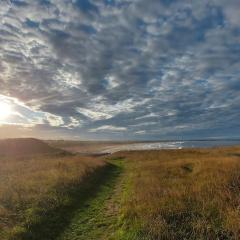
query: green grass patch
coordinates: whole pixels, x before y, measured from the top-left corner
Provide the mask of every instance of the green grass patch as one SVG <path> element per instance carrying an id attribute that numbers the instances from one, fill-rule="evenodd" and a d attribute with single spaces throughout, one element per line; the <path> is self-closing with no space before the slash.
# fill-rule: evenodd
<path id="1" fill-rule="evenodd" d="M 30 215 L 29 223 L 21 227 L 19 226 L 15 228 L 11 239 L 18 240 L 40 240 L 71 239 L 75 239 L 68 234 L 62 235 L 63 232 L 70 232 L 66 229 L 71 229 L 72 234 L 77 236 L 77 239 L 86 239 L 85 237 L 91 235 L 89 230 L 94 230 L 93 235 L 98 233 L 102 227 L 108 224 L 102 217 L 100 208 L 104 202 L 109 197 L 115 181 L 117 177 L 121 172 L 121 168 L 116 164 L 109 163 L 105 166 L 96 170 L 88 175 L 81 183 L 80 185 L 73 186 L 61 196 L 58 197 L 62 198 L 60 206 L 56 206 L 50 210 L 42 211 L 42 205 L 38 213 L 36 209 L 32 210 L 36 213 L 34 214 L 31 213 L 31 209 L 29 209 L 29 217 Z M 103 219 L 102 223 L 100 219 Z"/>
<path id="2" fill-rule="evenodd" d="M 118 226 L 118 217 L 117 212 L 111 210 L 111 202 L 114 206 L 115 203 L 111 201 L 117 201 L 120 199 L 114 199 L 114 190 L 119 180 L 120 175 L 123 171 L 123 163 L 121 158 L 116 158 L 110 162 L 111 168 L 106 174 L 105 177 L 107 181 L 102 182 L 98 190 L 91 199 L 85 203 L 85 207 L 78 209 L 75 213 L 72 219 L 70 224 L 63 233 L 58 239 L 60 240 L 85 239 L 91 240 L 100 239 L 109 239 L 113 237 Z"/>
<path id="3" fill-rule="evenodd" d="M 192 163 L 187 163 L 181 166 L 181 168 L 185 171 L 191 173 L 192 172 L 194 167 Z"/>

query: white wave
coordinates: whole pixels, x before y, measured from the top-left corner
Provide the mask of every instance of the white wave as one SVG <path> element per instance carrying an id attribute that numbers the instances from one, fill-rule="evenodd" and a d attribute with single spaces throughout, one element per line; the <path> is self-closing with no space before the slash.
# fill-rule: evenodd
<path id="1" fill-rule="evenodd" d="M 113 153 L 121 151 L 125 151 L 144 150 L 149 150 L 168 149 L 181 149 L 183 145 L 184 142 L 156 142 L 152 143 L 141 143 L 127 144 L 115 147 L 110 147 L 102 151 L 102 153 Z"/>

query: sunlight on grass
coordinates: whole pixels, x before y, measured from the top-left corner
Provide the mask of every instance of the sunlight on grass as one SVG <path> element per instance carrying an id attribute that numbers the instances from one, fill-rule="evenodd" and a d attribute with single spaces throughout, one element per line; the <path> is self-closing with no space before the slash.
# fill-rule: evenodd
<path id="1" fill-rule="evenodd" d="M 79 185 L 84 177 L 96 169 L 105 165 L 105 162 L 99 159 L 95 159 L 87 157 L 71 156 L 62 157 L 52 156 L 35 156 L 23 158 L 0 159 L 0 232 L 1 240 L 6 239 L 19 233 L 27 231 L 26 226 L 40 220 L 39 218 L 43 213 L 62 205 L 65 205 L 70 200 L 67 192 L 72 188 Z"/>
<path id="2" fill-rule="evenodd" d="M 222 148 L 224 149 L 206 150 L 173 150 L 134 152 L 126 153 L 128 160 L 128 165 L 127 169 L 131 184 L 130 188 L 130 192 L 123 203 L 122 210 L 124 217 L 122 221 L 126 229 L 122 239 L 129 237 L 129 229 L 134 230 L 130 239 L 239 239 L 240 233 L 240 214 L 239 210 L 240 202 L 240 159 L 238 155 L 240 148 Z"/>

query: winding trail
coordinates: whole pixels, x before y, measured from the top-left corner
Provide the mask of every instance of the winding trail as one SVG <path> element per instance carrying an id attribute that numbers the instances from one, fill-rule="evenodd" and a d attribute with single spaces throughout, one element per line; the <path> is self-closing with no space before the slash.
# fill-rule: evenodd
<path id="1" fill-rule="evenodd" d="M 92 197 L 87 201 L 86 201 L 82 207 L 76 210 L 69 224 L 58 237 L 57 240 L 83 240 L 110 239 L 114 239 L 118 227 L 119 215 L 119 203 L 121 199 L 122 179 L 122 175 L 124 171 L 124 164 L 122 159 L 116 159 L 110 162 L 111 166 L 105 176 L 107 181 L 104 181 Z"/>

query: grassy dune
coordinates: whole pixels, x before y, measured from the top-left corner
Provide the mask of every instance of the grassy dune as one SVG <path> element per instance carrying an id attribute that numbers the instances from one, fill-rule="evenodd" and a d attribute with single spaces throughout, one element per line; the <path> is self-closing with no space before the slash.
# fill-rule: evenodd
<path id="1" fill-rule="evenodd" d="M 27 157 L 15 158 L 0 158 L 0 239 L 20 239 L 26 232 L 31 231 L 34 224 L 40 227 L 40 223 L 49 212 L 54 211 L 59 207 L 71 205 L 73 200 L 71 192 L 78 192 L 80 186 L 83 181 L 85 185 L 86 178 L 98 170 L 105 166 L 105 162 L 96 158 L 95 159 L 86 157 L 72 156 L 58 157 L 60 156 L 48 156 L 43 156 Z M 83 196 L 77 198 L 86 197 L 87 193 L 83 193 Z M 60 224 L 55 227 L 62 226 Z M 46 239 L 40 237 L 38 239 Z M 49 230 L 54 232 L 54 229 Z M 35 239 L 29 237 L 28 239 Z"/>
<path id="2" fill-rule="evenodd" d="M 124 153 L 127 159 L 127 164 L 128 186 L 122 206 L 122 235 L 120 239 L 203 239 L 240 239 L 240 147 L 232 147 L 228 148 L 199 150 L 173 150 L 134 152 Z"/>

